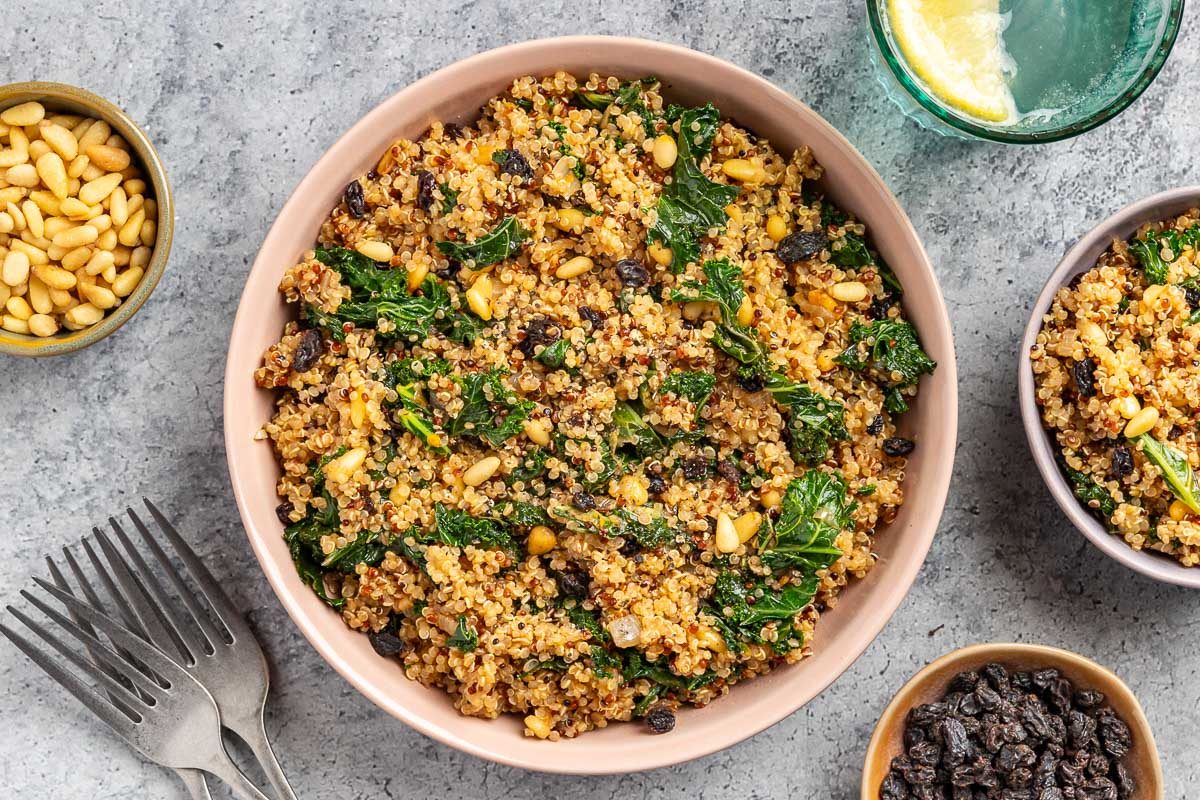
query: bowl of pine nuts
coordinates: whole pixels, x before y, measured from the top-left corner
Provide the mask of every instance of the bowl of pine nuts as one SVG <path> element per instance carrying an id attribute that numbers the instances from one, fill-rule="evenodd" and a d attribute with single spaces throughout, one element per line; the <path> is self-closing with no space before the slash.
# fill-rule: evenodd
<path id="1" fill-rule="evenodd" d="M 72 352 L 101 340 L 119 328 L 144 304 L 166 267 L 173 235 L 173 206 L 164 166 L 145 134 L 122 110 L 103 98 L 79 88 L 57 83 L 30 82 L 0 86 L 0 353 L 24 356 L 49 356 Z"/>

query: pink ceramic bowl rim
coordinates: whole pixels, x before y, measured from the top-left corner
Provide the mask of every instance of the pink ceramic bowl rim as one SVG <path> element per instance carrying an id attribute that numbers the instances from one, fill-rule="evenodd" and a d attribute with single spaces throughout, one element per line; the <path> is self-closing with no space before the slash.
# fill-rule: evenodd
<path id="1" fill-rule="evenodd" d="M 1056 462 L 1056 446 L 1043 425 L 1035 397 L 1035 387 L 1030 354 L 1041 328 L 1043 317 L 1048 311 L 1058 290 L 1077 275 L 1091 268 L 1115 238 L 1128 238 L 1144 223 L 1172 217 L 1200 204 L 1200 185 L 1164 191 L 1129 205 L 1101 222 L 1068 251 L 1050 276 L 1035 303 L 1021 345 L 1018 363 L 1019 402 L 1025 431 L 1036 465 L 1056 502 L 1078 530 L 1105 554 L 1135 571 L 1160 581 L 1200 589 L 1200 567 L 1184 567 L 1165 555 L 1133 549 L 1121 538 L 1108 532 L 1078 501 Z"/>
<path id="2" fill-rule="evenodd" d="M 679 763 L 724 749 L 776 723 L 816 696 L 849 666 L 879 634 L 912 585 L 935 534 L 949 487 L 957 430 L 957 378 L 950 323 L 933 269 L 912 225 L 882 180 L 849 142 L 813 111 L 760 77 L 718 59 L 676 46 L 631 38 L 580 36 L 526 42 L 481 53 L 420 79 L 367 114 L 333 145 L 301 182 L 275 221 L 249 274 L 232 332 L 225 378 L 225 442 L 233 490 L 250 543 L 270 583 L 289 615 L 320 654 L 363 694 L 392 715 L 437 740 L 481 758 L 538 771 L 583 774 L 632 772 Z M 287 314 L 276 292 L 280 275 L 313 243 L 321 222 L 351 179 L 372 167 L 377 156 L 398 136 L 414 137 L 435 118 L 463 119 L 522 74 L 550 74 L 559 68 L 584 74 L 594 69 L 630 78 L 653 74 L 681 101 L 713 100 L 723 113 L 790 150 L 808 143 L 831 178 L 826 189 L 837 203 L 856 212 L 874 234 L 875 244 L 906 285 L 905 309 L 939 367 L 922 382 L 921 396 L 901 423 L 920 442 L 909 463 L 905 505 L 877 543 L 879 563 L 867 577 L 849 588 L 821 620 L 811 658 L 735 687 L 733 693 L 703 709 L 681 709 L 676 730 L 666 737 L 649 737 L 640 725 L 615 724 L 571 740 L 549 743 L 523 737 L 518 717 L 489 721 L 459 716 L 443 692 L 408 681 L 393 661 L 376 657 L 363 635 L 351 631 L 300 581 L 289 558 L 274 511 L 274 484 L 279 473 L 269 443 L 255 438 L 274 405 L 269 393 L 255 389 L 251 376 L 267 346 L 276 341 Z"/>

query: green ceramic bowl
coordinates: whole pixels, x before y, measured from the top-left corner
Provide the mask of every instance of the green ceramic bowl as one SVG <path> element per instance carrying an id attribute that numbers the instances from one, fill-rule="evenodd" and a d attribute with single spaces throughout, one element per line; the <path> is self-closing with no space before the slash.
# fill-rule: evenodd
<path id="1" fill-rule="evenodd" d="M 86 347 L 106 337 L 118 329 L 134 315 L 153 291 L 166 267 L 172 243 L 174 215 L 171 191 L 164 167 L 157 153 L 144 133 L 121 109 L 105 99 L 85 90 L 64 84 L 41 82 L 27 82 L 0 86 L 0 110 L 33 100 L 40 102 L 50 111 L 86 115 L 106 122 L 129 143 L 135 157 L 134 161 L 144 172 L 157 204 L 157 235 L 150 262 L 138 287 L 117 307 L 96 324 L 79 331 L 62 331 L 54 336 L 43 338 L 0 330 L 0 353 L 33 357 L 59 355 Z"/>

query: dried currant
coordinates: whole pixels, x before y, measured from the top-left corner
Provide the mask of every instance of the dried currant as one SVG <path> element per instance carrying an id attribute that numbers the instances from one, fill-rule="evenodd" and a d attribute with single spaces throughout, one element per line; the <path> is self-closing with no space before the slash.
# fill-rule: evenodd
<path id="1" fill-rule="evenodd" d="M 319 330 L 312 328 L 307 328 L 300 335 L 300 340 L 292 357 L 291 368 L 294 372 L 300 373 L 305 372 L 313 368 L 324 351 L 324 341 Z"/>
<path id="2" fill-rule="evenodd" d="M 424 170 L 417 173 L 417 197 L 416 201 L 418 206 L 427 212 L 432 209 L 436 201 L 435 193 L 436 185 L 436 181 L 432 171 Z"/>
<path id="3" fill-rule="evenodd" d="M 1072 375 L 1077 390 L 1082 397 L 1089 398 L 1095 396 L 1095 371 L 1097 366 L 1094 360 L 1089 357 L 1086 357 L 1072 366 Z"/>
<path id="4" fill-rule="evenodd" d="M 775 251 L 778 258 L 784 263 L 790 265 L 815 257 L 828 245 L 828 239 L 824 233 L 810 233 L 798 231 L 787 236 L 778 243 Z"/>
<path id="5" fill-rule="evenodd" d="M 344 192 L 344 199 L 349 213 L 356 218 L 364 217 L 366 210 L 364 193 L 362 186 L 358 180 L 353 180 L 346 188 Z"/>

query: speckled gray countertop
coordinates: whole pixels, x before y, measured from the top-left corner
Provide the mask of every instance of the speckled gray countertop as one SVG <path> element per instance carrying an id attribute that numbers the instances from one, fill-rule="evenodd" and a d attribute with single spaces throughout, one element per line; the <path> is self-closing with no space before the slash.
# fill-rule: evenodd
<path id="1" fill-rule="evenodd" d="M 166 160 L 179 211 L 172 260 L 160 287 L 129 327 L 88 351 L 47 361 L 0 360 L 5 556 L 0 561 L 0 600 L 10 601 L 45 554 L 146 492 L 180 519 L 258 630 L 275 671 L 268 726 L 299 795 L 306 798 L 836 798 L 854 798 L 868 735 L 888 698 L 919 667 L 952 648 L 983 640 L 1018 640 L 1063 646 L 1097 659 L 1122 675 L 1140 697 L 1159 738 L 1170 800 L 1195 797 L 1200 776 L 1200 593 L 1157 584 L 1109 561 L 1069 526 L 1036 475 L 1022 434 L 1015 399 L 1016 348 L 1031 302 L 1065 248 L 1094 223 L 1133 199 L 1198 180 L 1194 170 L 1200 139 L 1193 98 L 1200 92 L 1200 46 L 1196 12 L 1189 12 L 1175 52 L 1155 85 L 1129 111 L 1099 130 L 1059 144 L 1024 149 L 946 140 L 905 121 L 885 99 L 869 68 L 862 0 L 761 0 L 752 4 L 698 0 L 612 4 L 528 0 L 519 4 L 460 2 L 148 0 L 6 0 L 0 32 L 0 83 L 41 78 L 82 85 L 115 101 L 140 120 Z M 684 44 L 761 73 L 818 110 L 857 145 L 895 191 L 925 241 L 950 306 L 959 355 L 961 418 L 956 474 L 938 536 L 915 586 L 881 636 L 832 688 L 774 728 L 718 755 L 646 774 L 580 780 L 529 773 L 483 762 L 428 740 L 377 709 L 331 670 L 301 637 L 271 592 L 243 536 L 228 481 L 222 442 L 222 372 L 234 309 L 253 255 L 281 205 L 312 163 L 356 118 L 407 83 L 462 57 L 512 41 L 572 32 L 635 35 Z M 132 754 L 74 705 L 12 647 L 0 647 L 0 787 L 21 798 L 184 798 L 172 775 Z"/>

